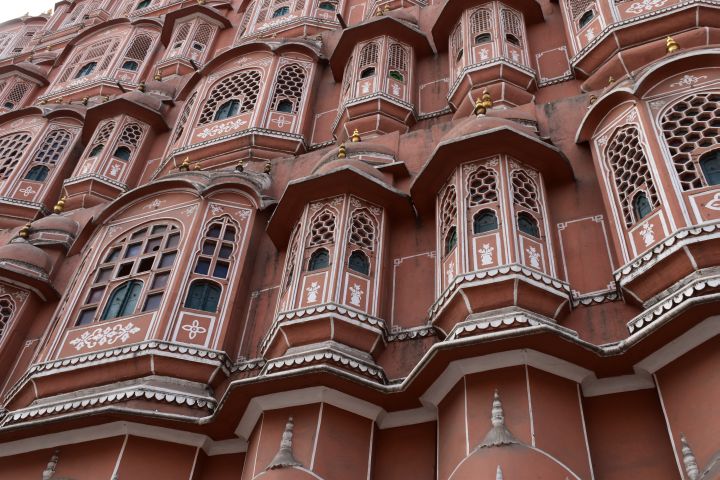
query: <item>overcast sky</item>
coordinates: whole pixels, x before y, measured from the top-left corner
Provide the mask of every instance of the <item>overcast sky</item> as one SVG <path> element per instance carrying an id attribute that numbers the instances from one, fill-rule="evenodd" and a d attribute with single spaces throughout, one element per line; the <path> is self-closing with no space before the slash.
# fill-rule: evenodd
<path id="1" fill-rule="evenodd" d="M 23 15 L 28 12 L 32 15 L 36 15 L 51 9 L 58 0 L 0 0 L 0 23 Z"/>

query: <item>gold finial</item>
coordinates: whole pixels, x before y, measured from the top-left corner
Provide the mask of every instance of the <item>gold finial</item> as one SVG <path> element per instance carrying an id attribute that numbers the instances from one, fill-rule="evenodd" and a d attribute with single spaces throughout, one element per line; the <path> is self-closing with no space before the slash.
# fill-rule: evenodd
<path id="1" fill-rule="evenodd" d="M 63 212 L 64 211 L 66 196 L 62 196 L 57 202 L 53 208 L 53 210 L 55 214 L 59 214 Z"/>
<path id="2" fill-rule="evenodd" d="M 63 97 L 59 97 L 55 99 L 55 103 L 57 104 L 61 104 L 63 100 Z"/>
<path id="3" fill-rule="evenodd" d="M 43 100 L 40 100 L 39 104 L 41 105 L 45 105 L 47 104 L 47 100 L 45 99 L 41 99 Z"/>
<path id="4" fill-rule="evenodd" d="M 104 95 L 101 97 L 103 102 L 105 102 L 109 101 L 110 97 L 108 95 Z"/>
<path id="5" fill-rule="evenodd" d="M 346 148 L 344 143 L 341 143 L 339 146 L 338 151 L 337 158 L 342 159 L 346 158 Z"/>
<path id="6" fill-rule="evenodd" d="M 589 105 L 593 105 L 597 100 L 597 96 L 593 94 L 591 94 L 589 98 Z"/>
<path id="7" fill-rule="evenodd" d="M 197 3 L 202 6 L 203 5 L 205 5 L 206 1 L 204 0 L 197 0 Z"/>
<path id="8" fill-rule="evenodd" d="M 484 89 L 482 94 L 482 98 L 483 106 L 487 109 L 492 108 L 493 104 L 491 97 L 487 89 Z"/>
<path id="9" fill-rule="evenodd" d="M 82 98 L 82 103 L 85 107 L 86 106 L 88 105 L 89 97 L 86 96 Z"/>
<path id="10" fill-rule="evenodd" d="M 141 92 L 145 92 L 146 88 L 145 86 L 145 82 L 140 82 L 138 85 L 137 90 Z"/>
<path id="11" fill-rule="evenodd" d="M 50 45 L 49 45 L 46 47 L 46 51 L 50 51 L 52 50 Z"/>
<path id="12" fill-rule="evenodd" d="M 477 116 L 486 114 L 487 110 L 493 106 L 493 103 L 490 95 L 486 88 L 482 91 L 482 96 L 477 98 L 475 104 L 473 112 Z"/>
<path id="13" fill-rule="evenodd" d="M 161 70 L 159 69 L 157 69 L 155 74 L 154 76 L 154 80 L 157 81 L 161 81 L 162 79 Z"/>
<path id="14" fill-rule="evenodd" d="M 379 6 L 376 11 L 376 16 L 383 16 L 383 12 L 381 8 Z"/>
<path id="15" fill-rule="evenodd" d="M 680 46 L 672 37 L 668 36 L 666 40 L 666 49 L 667 53 L 673 53 L 677 51 L 680 47 Z"/>
<path id="16" fill-rule="evenodd" d="M 235 171 L 238 172 L 243 172 L 244 170 L 244 162 L 243 160 L 239 160 L 235 167 Z"/>
<path id="17" fill-rule="evenodd" d="M 200 162 L 197 162 L 192 165 L 192 169 L 193 171 L 197 171 L 201 170 L 202 166 Z"/>
<path id="18" fill-rule="evenodd" d="M 610 85 L 614 83 L 615 83 L 616 80 L 615 80 L 613 76 L 609 76 L 608 80 L 608 84 Z"/>
<path id="19" fill-rule="evenodd" d="M 181 171 L 188 171 L 190 167 L 190 161 L 189 157 L 186 157 L 178 168 L 180 172 Z"/>
<path id="20" fill-rule="evenodd" d="M 351 141 L 354 143 L 360 142 L 361 140 L 361 138 L 358 129 L 356 128 L 353 133 L 351 137 Z"/>
<path id="21" fill-rule="evenodd" d="M 27 61 L 33 61 L 34 59 L 34 51 L 31 51 L 29 57 L 28 55 Z"/>
<path id="22" fill-rule="evenodd" d="M 25 225 L 19 230 L 18 235 L 21 238 L 26 239 L 28 238 L 30 233 L 31 225 L 32 224 L 28 223 Z"/>
<path id="23" fill-rule="evenodd" d="M 480 97 L 477 97 L 474 106 L 473 112 L 475 116 L 483 115 L 487 112 Z"/>
<path id="24" fill-rule="evenodd" d="M 386 12 L 390 11 L 390 8 L 388 4 L 385 4 L 384 8 L 384 12 Z"/>
<path id="25" fill-rule="evenodd" d="M 263 172 L 266 174 L 270 174 L 271 173 L 272 165 L 270 161 L 268 160 L 265 164 Z"/>

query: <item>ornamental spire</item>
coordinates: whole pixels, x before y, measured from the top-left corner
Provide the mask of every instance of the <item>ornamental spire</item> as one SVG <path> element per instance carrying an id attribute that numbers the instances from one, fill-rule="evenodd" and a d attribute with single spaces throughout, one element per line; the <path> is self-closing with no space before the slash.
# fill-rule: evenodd
<path id="1" fill-rule="evenodd" d="M 680 46 L 672 37 L 668 36 L 666 40 L 666 49 L 667 53 L 673 53 L 677 51 L 680 47 Z"/>
<path id="2" fill-rule="evenodd" d="M 687 441 L 685 435 L 681 433 L 681 443 L 682 447 L 683 461 L 689 480 L 697 480 L 699 476 L 699 470 L 696 459 L 692 450 Z"/>
<path id="3" fill-rule="evenodd" d="M 491 419 L 492 427 L 479 446 L 484 447 L 499 446 L 519 443 L 505 425 L 504 420 L 504 413 L 501 401 L 497 389 L 494 391 L 494 396 L 491 413 Z"/>
<path id="4" fill-rule="evenodd" d="M 292 450 L 292 441 L 294 424 L 293 421 L 293 417 L 289 417 L 289 418 L 282 436 L 279 450 L 269 465 L 266 470 L 285 468 L 297 466 L 303 465 L 294 458 Z"/>

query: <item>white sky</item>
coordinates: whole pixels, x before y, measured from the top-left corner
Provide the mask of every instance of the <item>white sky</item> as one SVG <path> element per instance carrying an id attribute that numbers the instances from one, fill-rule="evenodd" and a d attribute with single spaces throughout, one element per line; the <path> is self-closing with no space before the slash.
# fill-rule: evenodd
<path id="1" fill-rule="evenodd" d="M 32 15 L 36 15 L 46 11 L 54 7 L 55 3 L 60 0 L 0 0 L 0 23 L 21 16 L 28 12 Z"/>

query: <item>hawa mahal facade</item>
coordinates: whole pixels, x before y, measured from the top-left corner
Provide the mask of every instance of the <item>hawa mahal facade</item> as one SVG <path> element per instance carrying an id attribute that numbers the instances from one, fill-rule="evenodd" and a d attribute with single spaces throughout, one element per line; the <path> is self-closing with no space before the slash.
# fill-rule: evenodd
<path id="1" fill-rule="evenodd" d="M 720 101 L 720 1 L 705 0 L 61 0 L 49 14 L 23 17 L 0 24 L 0 477 L 4 479 L 375 480 L 542 480 L 720 479 Z"/>

